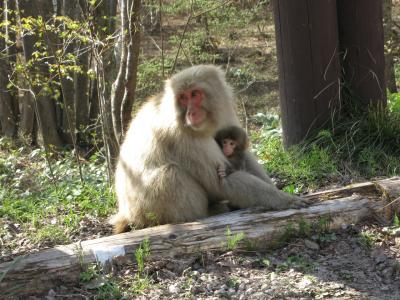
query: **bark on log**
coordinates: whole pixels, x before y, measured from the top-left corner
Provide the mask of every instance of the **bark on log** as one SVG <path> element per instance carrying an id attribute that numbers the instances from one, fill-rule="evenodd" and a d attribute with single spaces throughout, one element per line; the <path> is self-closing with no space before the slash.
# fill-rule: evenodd
<path id="1" fill-rule="evenodd" d="M 134 252 L 144 239 L 149 238 L 151 250 L 151 260 L 160 257 L 168 257 L 208 250 L 220 250 L 225 248 L 227 244 L 226 232 L 228 227 L 232 234 L 244 233 L 244 238 L 241 245 L 249 242 L 264 247 L 271 246 L 279 238 L 289 225 L 296 226 L 300 220 L 311 222 L 324 218 L 330 218 L 332 228 L 338 228 L 343 224 L 349 224 L 356 223 L 365 218 L 377 216 L 385 216 L 386 204 L 400 197 L 400 177 L 374 182 L 369 182 L 317 193 L 306 197 L 316 201 L 312 206 L 296 210 L 274 211 L 265 212 L 259 209 L 248 209 L 212 217 L 189 223 L 170 225 L 164 225 L 64 246 L 59 246 L 54 248 L 20 257 L 11 262 L 0 264 L 0 299 L 9 299 L 14 297 L 40 294 L 57 285 L 77 282 L 83 265 L 98 262 L 102 263 L 116 256 L 124 256 L 133 257 Z"/>

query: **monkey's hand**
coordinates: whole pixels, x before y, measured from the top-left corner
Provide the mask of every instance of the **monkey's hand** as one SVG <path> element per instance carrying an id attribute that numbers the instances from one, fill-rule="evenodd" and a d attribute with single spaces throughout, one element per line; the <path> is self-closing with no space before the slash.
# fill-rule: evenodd
<path id="1" fill-rule="evenodd" d="M 217 169 L 217 173 L 219 178 L 222 179 L 226 177 L 227 176 L 226 171 L 226 169 L 224 165 L 219 165 Z"/>

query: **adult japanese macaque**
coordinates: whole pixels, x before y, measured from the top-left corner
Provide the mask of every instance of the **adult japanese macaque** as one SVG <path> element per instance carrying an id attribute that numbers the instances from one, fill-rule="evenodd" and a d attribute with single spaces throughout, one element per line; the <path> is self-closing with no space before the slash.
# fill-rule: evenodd
<path id="1" fill-rule="evenodd" d="M 227 166 L 223 165 L 218 167 L 218 174 L 221 179 L 232 173 L 233 171 L 238 170 L 246 170 L 245 161 L 245 152 L 248 148 L 249 144 L 249 140 L 246 132 L 241 128 L 237 126 L 232 126 L 221 129 L 216 133 L 215 139 L 221 149 L 223 153 L 227 158 L 230 164 Z"/>
<path id="2" fill-rule="evenodd" d="M 245 151 L 246 171 L 235 171 L 221 182 L 218 176 L 217 167 L 229 163 L 214 138 L 218 130 L 230 126 L 239 126 L 232 89 L 226 82 L 224 74 L 219 68 L 211 65 L 201 65 L 188 68 L 178 73 L 166 81 L 163 93 L 150 99 L 138 112 L 131 124 L 121 148 L 115 175 L 116 194 L 118 199 L 118 212 L 111 220 L 115 233 L 125 232 L 131 224 L 136 229 L 160 224 L 192 221 L 209 215 L 209 201 L 228 200 L 234 207 L 243 208 L 254 206 L 262 206 L 269 210 L 277 210 L 302 207 L 306 204 L 301 198 L 284 193 L 276 188 L 253 156 L 249 152 Z"/>

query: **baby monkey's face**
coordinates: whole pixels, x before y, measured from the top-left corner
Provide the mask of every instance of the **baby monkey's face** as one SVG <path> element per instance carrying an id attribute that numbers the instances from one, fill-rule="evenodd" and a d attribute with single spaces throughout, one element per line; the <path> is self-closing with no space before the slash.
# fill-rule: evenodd
<path id="1" fill-rule="evenodd" d="M 232 157 L 230 156 L 234 155 L 236 147 L 237 147 L 237 142 L 235 140 L 229 139 L 224 139 L 223 142 L 223 152 L 226 157 Z"/>

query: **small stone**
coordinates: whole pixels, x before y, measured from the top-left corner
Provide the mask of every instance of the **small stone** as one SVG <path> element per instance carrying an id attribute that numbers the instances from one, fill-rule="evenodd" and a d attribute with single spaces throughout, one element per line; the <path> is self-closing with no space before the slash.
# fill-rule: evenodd
<path id="1" fill-rule="evenodd" d="M 270 275 L 271 282 L 272 281 L 273 281 L 277 278 L 277 274 L 274 272 L 273 271 Z"/>
<path id="2" fill-rule="evenodd" d="M 251 296 L 251 299 L 265 299 L 265 295 L 263 293 L 259 292 L 256 293 Z"/>
<path id="3" fill-rule="evenodd" d="M 57 295 L 55 291 L 52 289 L 50 289 L 47 296 L 45 296 L 45 299 L 48 300 L 56 300 L 56 295 Z"/>
<path id="4" fill-rule="evenodd" d="M 375 262 L 378 264 L 385 262 L 387 260 L 387 256 L 383 253 L 379 254 L 375 259 Z"/>
<path id="5" fill-rule="evenodd" d="M 390 231 L 388 227 L 384 227 L 380 230 L 384 233 L 390 233 Z"/>
<path id="6" fill-rule="evenodd" d="M 178 288 L 177 284 L 173 284 L 168 287 L 168 291 L 173 294 L 177 293 L 179 292 L 179 288 Z"/>
<path id="7" fill-rule="evenodd" d="M 397 228 L 393 231 L 393 235 L 396 237 L 400 237 L 400 228 Z"/>
<path id="8" fill-rule="evenodd" d="M 66 294 L 70 291 L 69 290 L 66 286 L 61 285 L 59 288 L 59 293 L 62 294 Z"/>
<path id="9" fill-rule="evenodd" d="M 200 286 L 194 286 L 192 290 L 193 295 L 195 295 L 205 292 L 204 288 L 203 288 Z"/>
<path id="10" fill-rule="evenodd" d="M 273 289 L 265 289 L 263 292 L 263 293 L 269 295 L 267 294 L 272 294 L 273 293 Z"/>
<path id="11" fill-rule="evenodd" d="M 214 294 L 217 295 L 225 295 L 226 294 L 226 290 L 222 287 L 220 289 L 216 290 L 215 290 Z"/>
<path id="12" fill-rule="evenodd" d="M 317 243 L 307 239 L 305 239 L 304 242 L 305 246 L 310 249 L 313 250 L 319 250 L 320 248 L 318 244 Z"/>
<path id="13" fill-rule="evenodd" d="M 227 292 L 227 294 L 231 296 L 232 295 L 236 293 L 235 289 L 233 288 L 229 288 Z"/>
<path id="14" fill-rule="evenodd" d="M 244 294 L 241 294 L 239 298 L 239 300 L 245 300 L 246 299 Z"/>
<path id="15" fill-rule="evenodd" d="M 384 268 L 386 269 L 382 270 L 382 277 L 385 279 L 390 279 L 392 277 L 394 269 L 393 271 L 393 267 L 387 267 L 389 268 Z"/>
<path id="16" fill-rule="evenodd" d="M 251 294 L 251 293 L 255 290 L 251 287 L 249 288 L 245 291 L 246 296 L 247 295 Z"/>
<path id="17" fill-rule="evenodd" d="M 303 278 L 297 285 L 297 286 L 299 289 L 303 289 L 312 284 L 312 281 L 308 278 Z"/>
<path id="18" fill-rule="evenodd" d="M 192 274 L 193 277 L 198 277 L 199 276 L 199 272 L 197 271 L 193 271 Z"/>

